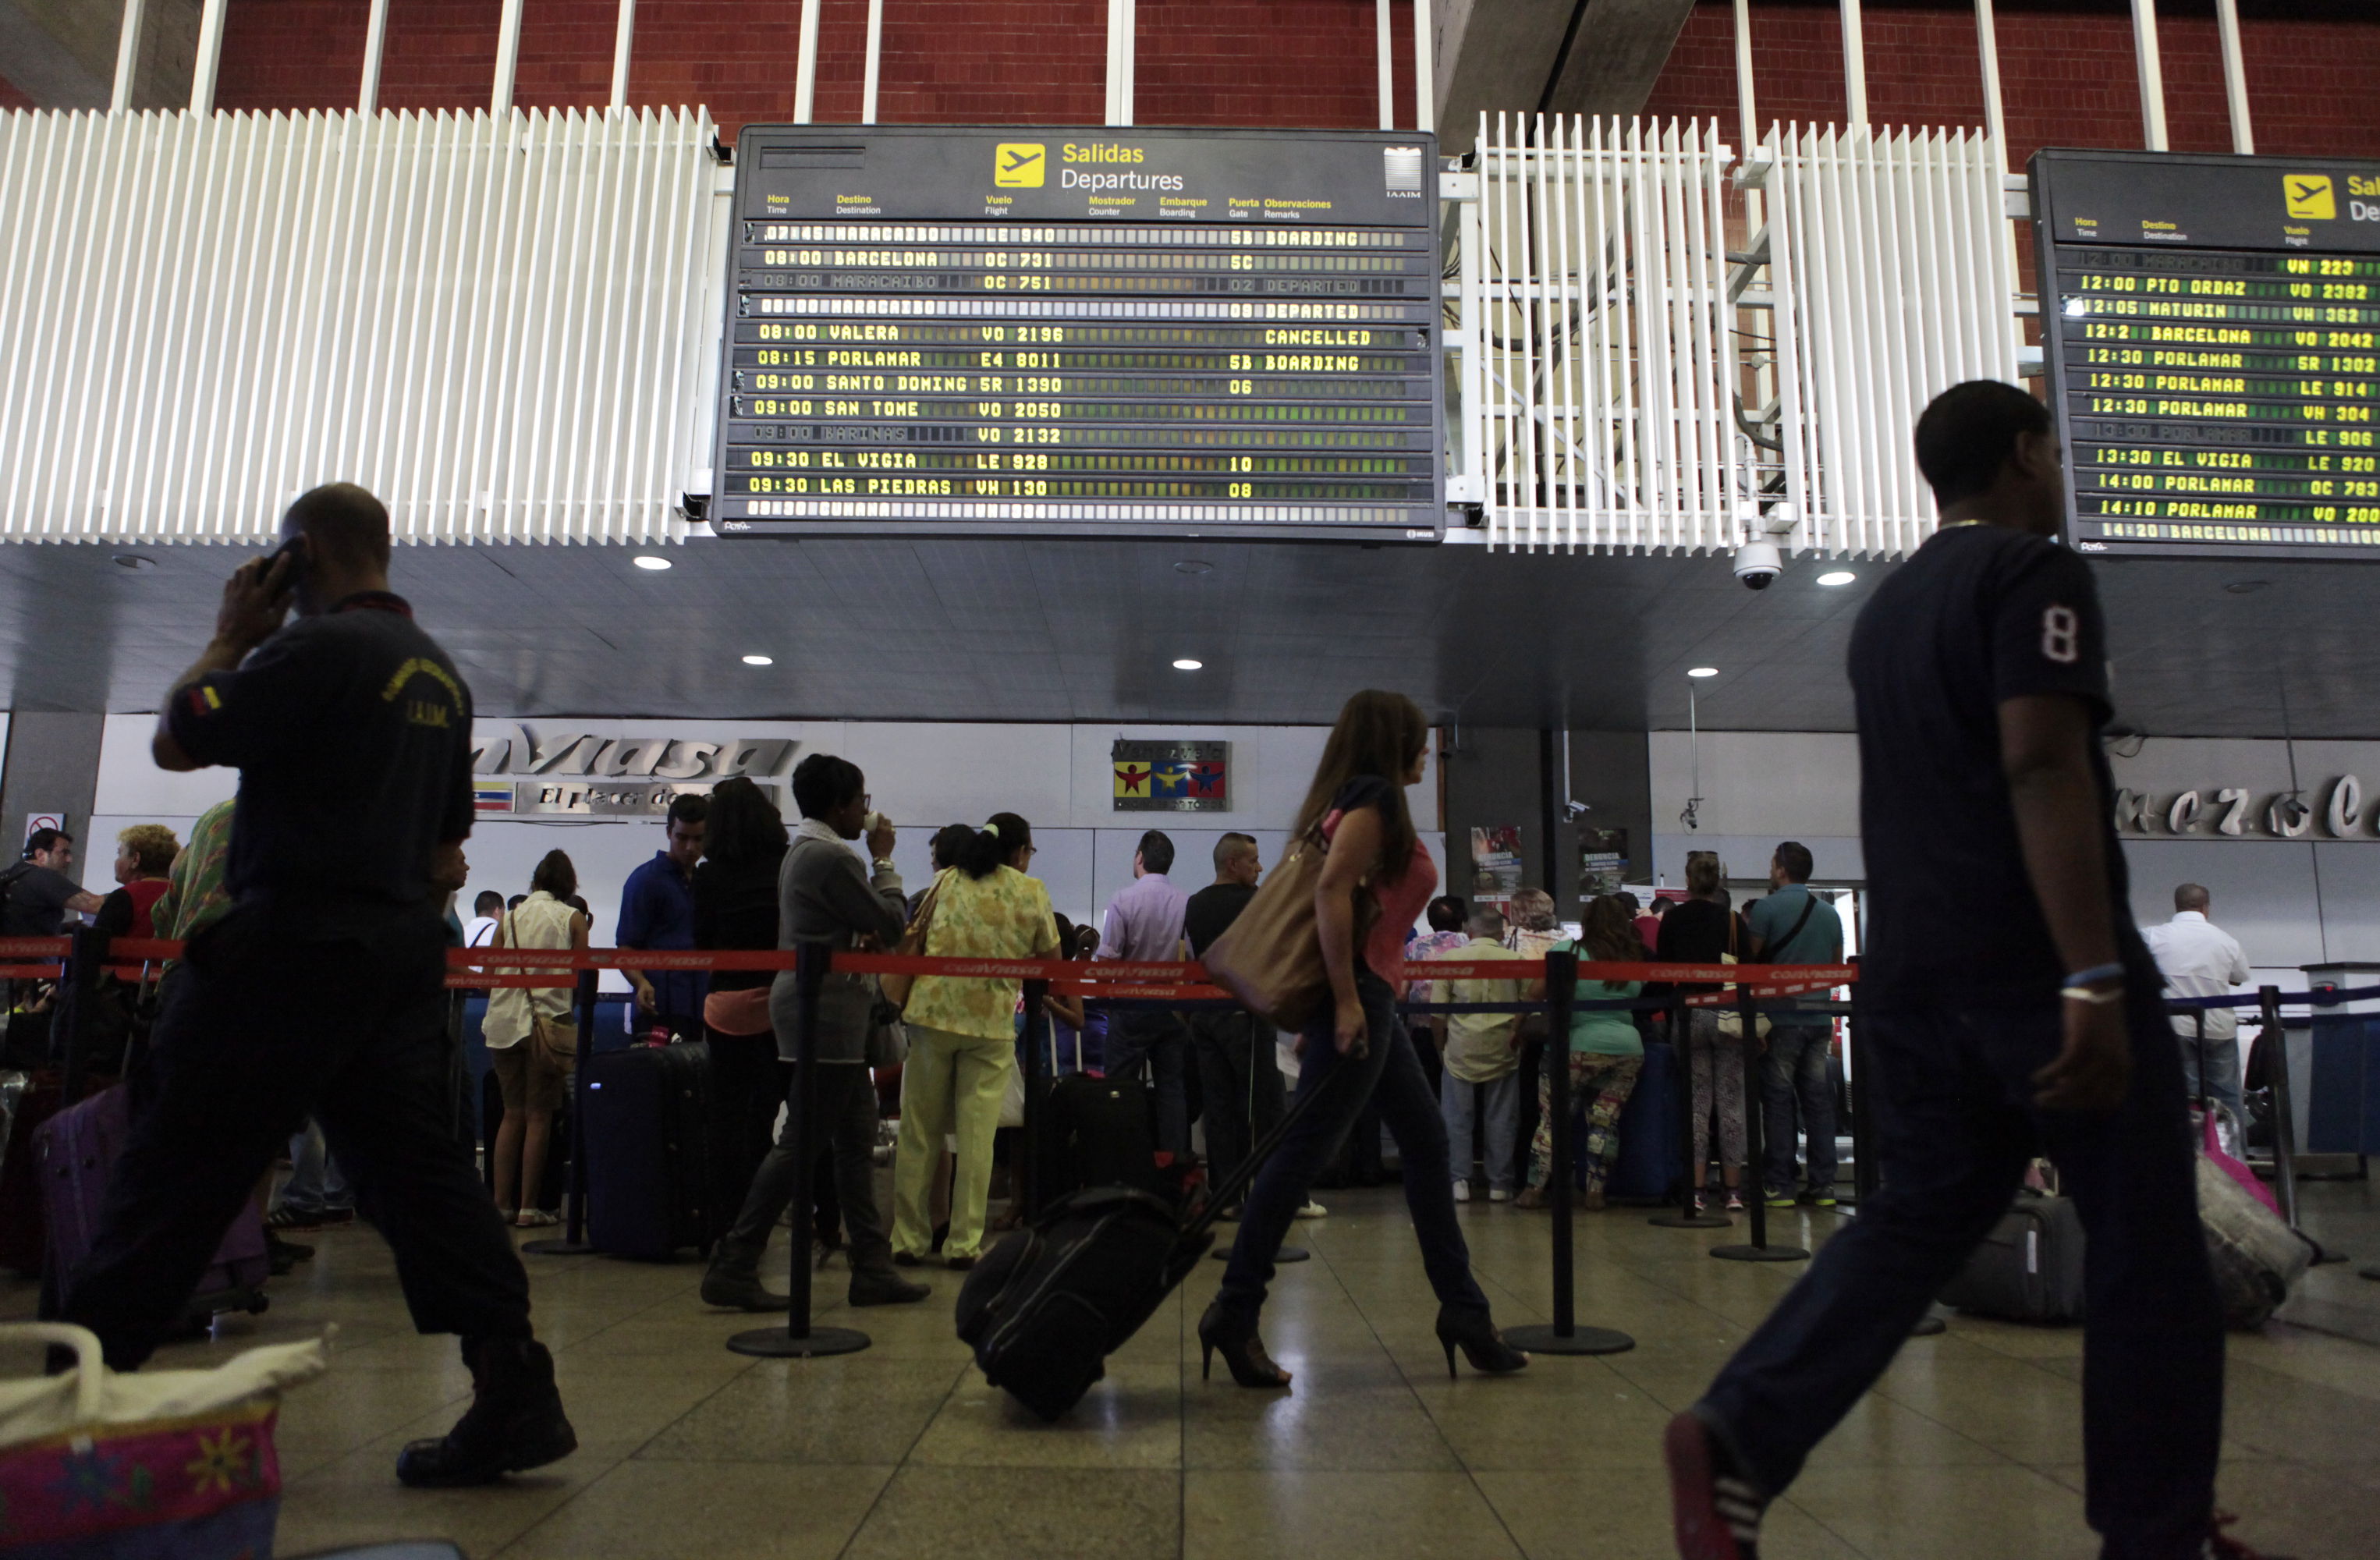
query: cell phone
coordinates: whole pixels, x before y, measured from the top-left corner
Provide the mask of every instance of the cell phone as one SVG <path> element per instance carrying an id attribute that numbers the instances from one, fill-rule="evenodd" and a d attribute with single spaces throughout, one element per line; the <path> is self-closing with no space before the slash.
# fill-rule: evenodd
<path id="1" fill-rule="evenodd" d="M 305 538 L 300 535 L 287 538 L 267 561 L 265 572 L 268 575 L 276 564 L 285 558 L 289 560 L 289 567 L 285 576 L 285 593 L 294 590 L 304 574 L 308 560 L 308 549 Z"/>

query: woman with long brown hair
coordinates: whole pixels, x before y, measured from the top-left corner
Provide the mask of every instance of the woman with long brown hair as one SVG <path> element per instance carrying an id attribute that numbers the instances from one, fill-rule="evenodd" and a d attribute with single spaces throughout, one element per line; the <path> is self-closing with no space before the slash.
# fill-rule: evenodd
<path id="1" fill-rule="evenodd" d="M 1315 900 L 1318 937 L 1333 994 L 1329 1007 L 1300 1037 L 1300 1100 L 1329 1088 L 1305 1110 L 1254 1179 L 1220 1293 L 1197 1326 L 1206 1366 L 1220 1349 L 1234 1380 L 1245 1387 L 1283 1387 L 1291 1379 L 1265 1352 L 1257 1326 L 1279 1248 L 1317 1173 L 1366 1105 L 1376 1099 L 1402 1156 L 1404 1189 L 1427 1275 L 1441 1305 L 1435 1327 L 1451 1373 L 1458 1348 L 1481 1371 L 1502 1373 L 1524 1368 L 1528 1358 L 1504 1343 L 1493 1324 L 1487 1298 L 1472 1275 L 1453 1201 L 1448 1141 L 1436 1099 L 1393 1004 L 1406 936 L 1439 884 L 1437 870 L 1415 834 L 1403 791 L 1421 780 L 1428 728 L 1420 708 L 1402 695 L 1368 689 L 1350 697 L 1330 736 L 1316 777 L 1294 824 L 1295 838 L 1318 829 L 1329 846 Z"/>
<path id="2" fill-rule="evenodd" d="M 1634 1088 L 1642 1066 L 1643 1044 L 1632 1013 L 1621 1009 L 1573 1010 L 1566 1050 L 1571 1101 L 1587 1116 L 1586 1183 L 1582 1206 L 1590 1213 L 1605 1207 L 1604 1185 L 1618 1151 L 1617 1121 Z M 1573 949 L 1583 962 L 1639 962 L 1645 957 L 1640 938 L 1621 897 L 1605 894 L 1588 903 Z M 1539 1119 L 1531 1145 L 1528 1184 L 1516 1202 L 1522 1208 L 1544 1207 L 1552 1162 L 1551 1074 L 1562 1053 L 1550 1051 L 1538 1075 Z M 1639 996 L 1643 983 L 1581 980 L 1575 992 L 1578 1001 L 1626 1000 Z"/>

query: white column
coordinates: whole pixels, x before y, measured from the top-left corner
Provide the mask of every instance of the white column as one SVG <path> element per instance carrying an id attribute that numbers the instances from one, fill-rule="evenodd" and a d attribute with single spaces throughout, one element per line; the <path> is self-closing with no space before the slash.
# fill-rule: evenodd
<path id="1" fill-rule="evenodd" d="M 491 100 L 491 113 L 506 114 L 513 109 L 523 0 L 504 0 Z"/>
<path id="2" fill-rule="evenodd" d="M 1987 131 L 1998 151 L 2004 172 L 2010 153 L 2007 147 L 2002 94 L 1997 50 L 1994 0 L 1975 0 L 1977 31 Z"/>
<path id="3" fill-rule="evenodd" d="M 614 111 L 625 110 L 633 44 L 636 0 L 619 0 L 615 34 L 614 58 L 609 106 Z M 375 0 L 375 4 L 383 4 L 385 0 Z"/>
<path id="4" fill-rule="evenodd" d="M 2132 14 L 2145 148 L 2155 152 L 2168 150 L 2166 115 L 2155 0 L 2132 0 Z"/>
<path id="5" fill-rule="evenodd" d="M 2244 61 L 2236 0 L 2215 0 L 2233 149 L 2237 154 L 2252 155 L 2255 150 L 2244 68 Z"/>
<path id="6" fill-rule="evenodd" d="M 870 124 L 877 123 L 879 115 L 879 92 L 883 0 L 869 0 L 867 32 L 861 122 Z"/>
<path id="7" fill-rule="evenodd" d="M 118 47 L 110 106 L 112 112 L 122 112 L 130 109 L 139 68 L 145 16 L 144 0 L 125 0 L 119 33 Z"/>
<path id="8" fill-rule="evenodd" d="M 1111 126 L 1130 126 L 1134 121 L 1135 33 L 1136 17 L 1135 0 L 1109 0 L 1107 30 L 1107 123 Z"/>
<path id="9" fill-rule="evenodd" d="M 1416 127 L 1424 131 L 1435 131 L 1434 0 L 1414 0 L 1415 33 L 1415 71 L 1417 117 Z"/>
<path id="10" fill-rule="evenodd" d="M 1117 123 L 1128 127 L 1135 123 L 1136 71 L 1136 0 L 1121 0 L 1121 12 L 1123 20 L 1122 42 L 1119 61 L 1122 84 L 1120 97 L 1121 115 Z"/>
<path id="11" fill-rule="evenodd" d="M 358 113 L 368 115 L 375 113 L 383 59 L 389 0 L 371 0 L 368 19 L 367 31 L 358 93 Z"/>
<path id="12" fill-rule="evenodd" d="M 1741 140 L 1738 151 L 1739 159 L 1748 157 L 1758 144 L 1755 99 L 1754 59 L 1750 32 L 1749 0 L 1734 0 L 1734 30 L 1735 58 L 1741 128 Z"/>
<path id="13" fill-rule="evenodd" d="M 1869 120 L 1864 64 L 1864 37 L 1861 0 L 1840 0 L 1841 26 L 1849 119 L 1852 127 L 1864 130 Z"/>
<path id="14" fill-rule="evenodd" d="M 814 122 L 814 104 L 819 29 L 819 0 L 803 0 L 800 20 L 794 114 L 794 123 L 808 125 Z"/>
<path id="15" fill-rule="evenodd" d="M 1394 128 L 1392 41 L 1390 0 L 1376 0 L 1376 73 L 1378 105 L 1378 127 L 1386 131 Z"/>
<path id="16" fill-rule="evenodd" d="M 189 110 L 196 115 L 212 113 L 222 44 L 226 0 L 204 0 L 195 55 Z"/>

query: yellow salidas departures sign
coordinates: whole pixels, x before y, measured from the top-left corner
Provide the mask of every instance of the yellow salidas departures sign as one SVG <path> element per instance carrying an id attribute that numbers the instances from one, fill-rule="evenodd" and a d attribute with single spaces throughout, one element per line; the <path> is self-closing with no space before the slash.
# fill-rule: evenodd
<path id="1" fill-rule="evenodd" d="M 2380 163 L 2143 153 L 2042 151 L 2031 166 L 2046 362 L 2071 491 L 2069 541 L 2097 554 L 2348 556 L 2380 562 Z"/>
<path id="2" fill-rule="evenodd" d="M 1443 534 L 1443 428 L 1435 142 L 1414 133 L 750 126 L 739 136 L 728 328 L 708 519 L 722 535 L 1116 535 L 1436 540 Z"/>

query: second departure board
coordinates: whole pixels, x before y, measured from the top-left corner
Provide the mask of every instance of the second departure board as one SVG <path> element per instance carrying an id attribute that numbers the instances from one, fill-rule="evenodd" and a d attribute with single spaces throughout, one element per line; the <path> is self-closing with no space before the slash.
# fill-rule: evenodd
<path id="1" fill-rule="evenodd" d="M 1439 540 L 1444 529 L 1436 143 L 1427 134 L 1404 133 L 757 126 L 739 135 L 711 524 L 721 535 L 1080 535 Z"/>
<path id="2" fill-rule="evenodd" d="M 2045 354 L 2071 486 L 2070 538 L 2079 550 L 2098 554 L 2360 556 L 2380 562 L 2380 163 L 2043 151 L 2031 162 Z"/>

